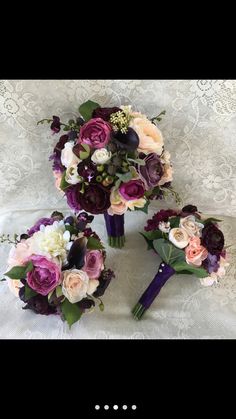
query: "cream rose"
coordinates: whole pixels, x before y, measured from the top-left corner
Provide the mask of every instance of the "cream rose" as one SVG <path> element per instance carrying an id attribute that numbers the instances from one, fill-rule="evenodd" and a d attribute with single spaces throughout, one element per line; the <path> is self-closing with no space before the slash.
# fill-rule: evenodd
<path id="1" fill-rule="evenodd" d="M 181 249 L 185 248 L 188 244 L 190 239 L 188 234 L 184 229 L 180 228 L 174 228 L 170 230 L 169 235 L 169 240 L 177 247 Z"/>
<path id="2" fill-rule="evenodd" d="M 81 176 L 79 176 L 77 169 L 77 164 L 73 164 L 67 168 L 66 173 L 65 179 L 67 183 L 74 185 L 81 182 L 83 180 Z"/>
<path id="3" fill-rule="evenodd" d="M 75 303 L 80 301 L 84 298 L 86 297 L 89 292 L 89 278 L 86 272 L 82 271 L 83 270 L 71 269 L 73 270 L 68 270 L 63 272 L 62 288 L 62 292 L 65 297 L 72 303 Z"/>
<path id="4" fill-rule="evenodd" d="M 67 168 L 72 165 L 77 164 L 82 161 L 73 153 L 74 142 L 66 142 L 64 147 L 61 153 L 61 161 L 64 167 L 65 166 Z"/>
<path id="5" fill-rule="evenodd" d="M 127 201 L 127 207 L 131 210 L 135 210 L 135 208 L 143 208 L 145 206 L 146 202 L 147 202 L 145 198 L 140 198 L 136 200 Z"/>
<path id="6" fill-rule="evenodd" d="M 180 227 L 184 229 L 188 234 L 191 237 L 195 236 L 200 237 L 201 235 L 201 231 L 204 227 L 204 225 L 196 221 L 196 220 L 195 216 L 191 215 L 188 216 L 180 219 Z"/>
<path id="7" fill-rule="evenodd" d="M 104 164 L 108 162 L 111 158 L 112 154 L 113 153 L 109 152 L 106 148 L 96 149 L 91 158 L 91 160 L 96 164 Z"/>
<path id="8" fill-rule="evenodd" d="M 147 154 L 154 152 L 160 156 L 163 150 L 164 142 L 162 134 L 158 127 L 155 125 L 145 117 L 136 117 L 131 120 L 129 126 L 135 130 L 139 137 L 139 144 L 138 151 Z"/>

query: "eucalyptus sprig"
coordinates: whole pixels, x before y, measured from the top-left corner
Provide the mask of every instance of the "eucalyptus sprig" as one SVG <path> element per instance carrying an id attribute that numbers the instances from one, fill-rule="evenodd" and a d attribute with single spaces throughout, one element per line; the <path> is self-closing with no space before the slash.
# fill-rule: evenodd
<path id="1" fill-rule="evenodd" d="M 178 193 L 171 187 L 166 188 L 164 187 L 160 187 L 160 189 L 163 193 L 164 197 L 166 197 L 171 194 L 174 198 L 177 205 L 181 205 L 183 201 L 182 200 L 182 199 Z"/>
<path id="2" fill-rule="evenodd" d="M 163 110 L 160 114 L 150 119 L 152 123 L 153 122 L 154 124 L 155 121 L 159 122 L 163 119 L 162 118 L 161 116 L 166 114 L 166 110 Z"/>

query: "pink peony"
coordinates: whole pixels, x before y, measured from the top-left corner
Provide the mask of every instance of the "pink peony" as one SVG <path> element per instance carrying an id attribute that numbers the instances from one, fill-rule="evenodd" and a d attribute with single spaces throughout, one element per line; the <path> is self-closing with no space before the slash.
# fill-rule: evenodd
<path id="1" fill-rule="evenodd" d="M 85 271 L 90 279 L 96 279 L 100 277 L 101 272 L 104 268 L 104 259 L 102 253 L 98 250 L 88 250 L 85 256 L 85 264 L 83 267 L 83 271 Z"/>
<path id="2" fill-rule="evenodd" d="M 91 148 L 96 149 L 104 148 L 109 141 L 110 141 L 110 137 L 112 129 L 110 124 L 102 119 L 100 118 L 93 118 L 83 125 L 80 130 L 79 138 L 79 142 L 88 144 Z"/>
<path id="3" fill-rule="evenodd" d="M 61 272 L 59 266 L 55 263 L 42 256 L 35 255 L 30 258 L 34 266 L 33 270 L 27 273 L 27 282 L 30 287 L 37 292 L 42 295 L 46 295 L 53 290 L 60 284 L 61 280 Z"/>
<path id="4" fill-rule="evenodd" d="M 124 199 L 128 201 L 133 200 L 138 200 L 138 199 L 143 197 L 145 192 L 144 186 L 142 181 L 138 180 L 129 180 L 131 181 L 122 184 L 119 189 L 120 194 Z"/>

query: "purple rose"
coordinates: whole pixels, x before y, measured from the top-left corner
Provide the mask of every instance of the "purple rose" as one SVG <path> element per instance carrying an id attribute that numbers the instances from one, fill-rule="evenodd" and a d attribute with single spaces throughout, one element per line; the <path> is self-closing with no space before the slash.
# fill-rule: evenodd
<path id="1" fill-rule="evenodd" d="M 42 225 L 46 226 L 48 225 L 52 225 L 55 220 L 52 218 L 41 218 L 28 230 L 28 235 L 31 236 L 36 232 L 40 230 L 40 226 Z"/>
<path id="2" fill-rule="evenodd" d="M 47 259 L 46 257 L 37 255 L 32 255 L 29 260 L 33 263 L 34 267 L 32 271 L 27 273 L 27 277 L 26 279 L 29 287 L 41 295 L 46 296 L 60 284 L 61 280 L 61 272 L 59 266 L 53 262 Z"/>
<path id="3" fill-rule="evenodd" d="M 65 190 L 66 198 L 67 198 L 67 202 L 70 208 L 77 212 L 81 210 L 82 209 L 80 204 L 79 201 L 80 188 L 80 184 L 77 184 L 76 186 L 70 187 Z"/>
<path id="4" fill-rule="evenodd" d="M 149 189 L 154 187 L 158 185 L 158 183 L 163 175 L 164 171 L 160 159 L 157 154 L 153 153 L 149 153 L 144 159 L 145 163 L 145 166 L 139 166 L 138 170 L 140 174 L 141 178 L 144 182 L 146 189 Z"/>
<path id="5" fill-rule="evenodd" d="M 91 184 L 85 189 L 84 194 L 80 194 L 79 199 L 82 208 L 86 211 L 93 214 L 101 214 L 105 212 L 110 206 L 110 194 L 102 185 L 98 184 L 95 185 Z"/>
<path id="6" fill-rule="evenodd" d="M 109 141 L 110 141 L 110 137 L 112 129 L 110 124 L 102 119 L 100 118 L 95 118 L 90 120 L 80 128 L 79 140 L 81 143 L 85 143 L 89 145 L 90 147 L 95 149 L 104 148 Z"/>
<path id="7" fill-rule="evenodd" d="M 210 222 L 205 225 L 205 226 L 202 231 L 201 244 L 213 255 L 220 255 L 224 247 L 224 236 L 221 230 L 218 229 L 216 225 Z"/>
<path id="8" fill-rule="evenodd" d="M 139 180 L 131 180 L 128 182 L 124 183 L 120 186 L 119 191 L 123 198 L 128 201 L 133 200 L 135 200 L 143 197 L 145 192 L 144 185 L 143 187 L 143 182 Z"/>
<path id="9" fill-rule="evenodd" d="M 54 133 L 59 133 L 60 129 L 61 129 L 60 118 L 56 116 L 53 116 L 53 121 L 51 125 L 51 128 Z"/>
<path id="10" fill-rule="evenodd" d="M 98 107 L 93 111 L 92 116 L 94 118 L 100 118 L 104 120 L 105 121 L 109 121 L 111 114 L 114 113 L 121 111 L 121 109 L 117 107 L 110 107 L 104 108 Z"/>

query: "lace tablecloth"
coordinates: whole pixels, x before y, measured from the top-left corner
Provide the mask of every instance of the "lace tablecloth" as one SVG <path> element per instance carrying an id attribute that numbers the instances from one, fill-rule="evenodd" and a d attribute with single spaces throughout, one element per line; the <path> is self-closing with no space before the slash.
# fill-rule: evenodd
<path id="1" fill-rule="evenodd" d="M 208 214 L 221 216 L 224 220 L 222 226 L 228 244 L 234 244 L 230 251 L 231 263 L 226 275 L 219 284 L 208 288 L 202 287 L 198 279 L 193 276 L 175 276 L 169 280 L 142 321 L 137 322 L 132 319 L 130 312 L 142 292 L 153 278 L 159 263 L 158 258 L 146 250 L 146 244 L 139 234 L 149 216 L 164 204 L 159 202 L 152 205 L 148 216 L 142 212 L 128 213 L 126 217 L 127 246 L 121 250 L 108 249 L 107 265 L 116 270 L 116 278 L 111 284 L 104 297 L 105 312 L 96 311 L 83 317 L 71 330 L 56 316 L 41 316 L 21 309 L 23 304 L 11 294 L 5 282 L 0 283 L 0 338 L 63 338 L 70 339 L 103 338 L 135 339 L 142 338 L 236 338 L 236 259 L 235 248 L 236 226 L 236 80 L 192 80 L 188 81 L 162 80 L 61 80 L 49 81 L 5 80 L 0 83 L 0 233 L 18 233 L 24 231 L 42 216 L 49 215 L 55 209 L 66 210 L 65 201 L 54 188 L 50 163 L 48 157 L 55 142 L 47 127 L 36 127 L 36 121 L 52 115 L 59 115 L 66 120 L 75 115 L 78 105 L 89 98 L 106 106 L 124 104 L 130 104 L 152 117 L 164 109 L 168 112 L 160 125 L 166 141 L 166 147 L 171 153 L 175 171 L 174 187 L 183 198 L 183 204 L 197 204 L 200 210 Z M 5 273 L 8 245 L 0 245 L 0 274 Z M 97 216 L 93 224 L 98 233 L 105 239 L 103 216 Z M 173 205 L 172 201 L 163 206 Z"/>

